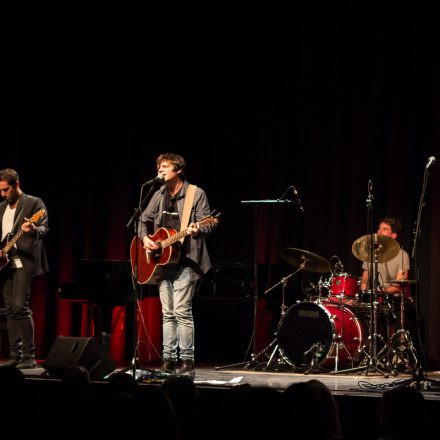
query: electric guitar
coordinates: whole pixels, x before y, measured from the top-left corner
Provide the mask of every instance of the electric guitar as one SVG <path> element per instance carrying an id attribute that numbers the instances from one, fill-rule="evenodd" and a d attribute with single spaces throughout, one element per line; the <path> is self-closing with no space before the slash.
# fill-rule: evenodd
<path id="1" fill-rule="evenodd" d="M 130 250 L 130 257 L 133 275 L 136 277 L 136 267 L 138 268 L 137 281 L 140 284 L 144 284 L 159 277 L 163 271 L 164 266 L 171 264 L 175 264 L 179 261 L 181 242 L 179 241 L 188 235 L 187 229 L 178 232 L 174 229 L 161 227 L 154 234 L 148 236 L 160 247 L 152 251 L 148 251 L 144 248 L 142 240 L 138 237 L 134 237 L 131 243 Z M 216 226 L 219 222 L 218 217 L 220 213 L 209 216 L 196 223 L 198 228 L 208 227 L 211 228 Z"/>
<path id="2" fill-rule="evenodd" d="M 1 247 L 2 255 L 0 258 L 0 271 L 8 264 L 10 260 L 8 254 L 11 250 L 15 244 L 25 231 L 21 229 L 10 239 L 8 234 L 0 245 Z M 35 213 L 29 220 L 30 223 L 36 223 L 46 214 L 46 210 L 40 210 Z"/>

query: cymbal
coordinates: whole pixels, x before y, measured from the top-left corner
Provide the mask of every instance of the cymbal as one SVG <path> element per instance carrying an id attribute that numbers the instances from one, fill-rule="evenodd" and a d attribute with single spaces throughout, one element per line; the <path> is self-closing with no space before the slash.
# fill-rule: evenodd
<path id="1" fill-rule="evenodd" d="M 385 235 L 373 234 L 374 251 L 377 254 L 379 263 L 384 263 L 392 259 L 398 255 L 400 248 L 398 242 L 391 237 Z M 361 237 L 354 241 L 352 248 L 353 255 L 360 260 L 366 262 L 370 262 L 370 234 Z"/>
<path id="2" fill-rule="evenodd" d="M 307 251 L 295 248 L 282 248 L 281 251 L 281 258 L 294 266 L 299 266 L 305 262 L 304 270 L 307 271 L 317 273 L 327 273 L 331 272 L 330 270 L 329 261 L 317 255 Z"/>
<path id="3" fill-rule="evenodd" d="M 399 279 L 395 279 L 397 280 L 392 280 L 388 281 L 389 283 L 402 284 L 402 285 L 409 284 L 413 284 L 417 283 L 417 280 Z"/>

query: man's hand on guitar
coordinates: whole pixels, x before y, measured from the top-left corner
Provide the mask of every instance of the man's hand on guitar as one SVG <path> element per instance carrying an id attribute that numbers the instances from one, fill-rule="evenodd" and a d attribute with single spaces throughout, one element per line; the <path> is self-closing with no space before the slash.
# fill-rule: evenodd
<path id="1" fill-rule="evenodd" d="M 24 232 L 28 233 L 35 230 L 36 228 L 35 224 L 31 222 L 28 218 L 25 217 L 24 220 L 26 221 L 22 224 L 21 228 Z"/>
<path id="2" fill-rule="evenodd" d="M 188 225 L 187 231 L 188 235 L 194 236 L 198 234 L 199 230 L 199 227 L 197 223 L 192 223 Z"/>
<path id="3" fill-rule="evenodd" d="M 148 251 L 151 252 L 154 250 L 158 249 L 159 247 L 156 243 L 147 236 L 144 236 L 142 241 L 143 241 L 144 248 Z"/>

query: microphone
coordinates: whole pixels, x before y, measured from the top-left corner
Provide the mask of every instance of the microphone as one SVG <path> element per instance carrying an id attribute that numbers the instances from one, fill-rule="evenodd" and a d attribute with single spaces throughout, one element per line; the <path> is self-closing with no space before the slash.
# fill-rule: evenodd
<path id="1" fill-rule="evenodd" d="M 293 185 L 292 189 L 296 200 L 296 203 L 300 212 L 304 212 L 304 208 L 303 208 L 301 200 L 297 191 L 295 187 Z"/>
<path id="2" fill-rule="evenodd" d="M 160 184 L 164 183 L 164 176 L 160 175 L 159 175 L 154 178 L 144 183 L 143 186 L 149 186 L 151 185 L 160 183 Z"/>
<path id="3" fill-rule="evenodd" d="M 426 169 L 428 169 L 435 163 L 436 159 L 434 156 L 430 156 L 426 165 Z"/>

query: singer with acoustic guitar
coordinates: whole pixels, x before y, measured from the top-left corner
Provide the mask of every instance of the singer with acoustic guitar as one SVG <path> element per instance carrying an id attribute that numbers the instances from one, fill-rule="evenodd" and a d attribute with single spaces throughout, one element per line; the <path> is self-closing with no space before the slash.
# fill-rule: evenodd
<path id="1" fill-rule="evenodd" d="M 186 163 L 182 156 L 172 153 L 164 153 L 159 155 L 156 161 L 158 177 L 146 183 L 160 185 L 140 217 L 138 237 L 133 240 L 131 248 L 131 259 L 134 272 L 134 260 L 138 259 L 138 280 L 139 284 L 150 283 L 157 283 L 159 291 L 163 317 L 163 362 L 160 370 L 169 373 L 177 372 L 193 378 L 195 374 L 194 359 L 194 325 L 192 311 L 192 300 L 197 280 L 210 269 L 211 265 L 205 240 L 211 229 L 219 221 L 211 215 L 208 199 L 204 190 L 188 183 L 185 176 Z"/>
<path id="2" fill-rule="evenodd" d="M 20 187 L 20 181 L 18 173 L 12 169 L 2 169 L 0 173 L 0 194 L 4 200 L 0 204 L 0 230 L 2 241 L 0 248 L 0 290 L 2 294 L 7 322 L 10 355 L 8 360 L 1 365 L 14 366 L 20 369 L 34 368 L 37 366 L 35 358 L 34 325 L 32 314 L 29 304 L 32 277 L 48 271 L 48 265 L 42 240 L 48 231 L 48 219 L 44 203 L 40 198 L 25 194 Z"/>

